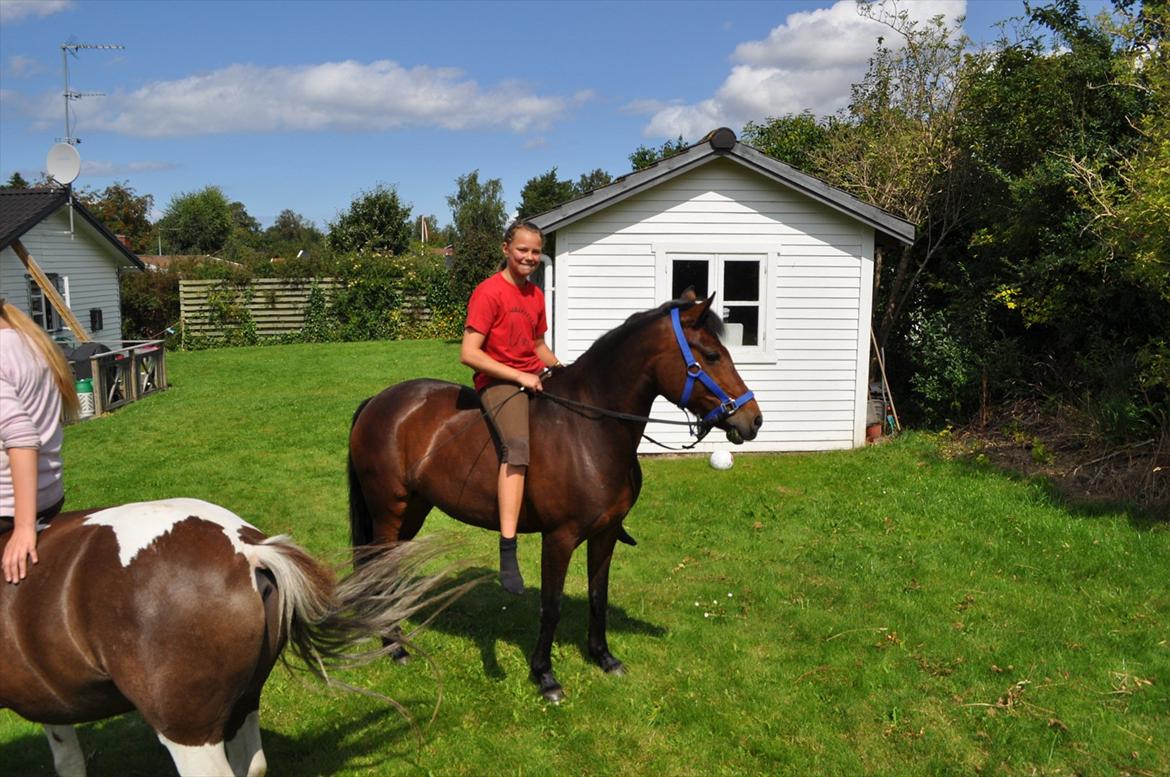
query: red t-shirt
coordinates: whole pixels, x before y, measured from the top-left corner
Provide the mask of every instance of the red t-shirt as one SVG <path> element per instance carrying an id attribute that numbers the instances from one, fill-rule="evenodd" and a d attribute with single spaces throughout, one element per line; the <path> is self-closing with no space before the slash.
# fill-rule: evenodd
<path id="1" fill-rule="evenodd" d="M 540 288 L 527 281 L 520 289 L 506 280 L 501 272 L 491 276 L 476 287 L 469 301 L 466 326 L 485 336 L 483 351 L 499 363 L 526 372 L 535 374 L 541 372 L 545 366 L 534 350 L 536 340 L 542 337 L 547 330 L 544 295 Z M 494 380 L 489 376 L 476 371 L 474 378 L 475 389 L 481 390 Z"/>

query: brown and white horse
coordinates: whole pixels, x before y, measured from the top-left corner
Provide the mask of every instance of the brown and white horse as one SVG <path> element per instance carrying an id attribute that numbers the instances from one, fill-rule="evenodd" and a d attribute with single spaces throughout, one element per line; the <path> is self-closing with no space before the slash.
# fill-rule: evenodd
<path id="1" fill-rule="evenodd" d="M 169 751 L 180 775 L 259 777 L 268 769 L 260 740 L 258 712 L 261 689 L 287 641 L 313 672 L 324 678 L 323 664 L 343 658 L 363 639 L 389 634 L 403 619 L 429 605 L 456 597 L 458 589 L 438 590 L 440 576 L 416 577 L 406 574 L 422 558 L 398 547 L 370 561 L 342 581 L 283 536 L 269 538 L 226 508 L 185 497 L 60 515 L 41 533 L 38 543 L 40 561 L 21 584 L 0 586 L 0 706 L 45 726 L 58 775 L 85 775 L 85 759 L 72 725 L 137 710 Z M 0 535 L 0 552 L 8 539 Z"/>

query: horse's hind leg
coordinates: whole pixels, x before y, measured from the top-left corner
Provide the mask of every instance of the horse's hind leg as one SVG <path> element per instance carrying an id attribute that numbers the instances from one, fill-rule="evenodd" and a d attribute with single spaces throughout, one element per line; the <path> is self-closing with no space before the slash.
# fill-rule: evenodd
<path id="1" fill-rule="evenodd" d="M 157 736 L 170 753 L 180 777 L 237 777 L 231 766 L 226 753 L 223 742 L 193 746 L 184 745 L 171 741 L 161 733 Z"/>
<path id="2" fill-rule="evenodd" d="M 72 725 L 47 725 L 43 726 L 52 751 L 55 771 L 59 777 L 86 777 L 86 764 L 84 754 L 81 748 L 76 731 Z"/>

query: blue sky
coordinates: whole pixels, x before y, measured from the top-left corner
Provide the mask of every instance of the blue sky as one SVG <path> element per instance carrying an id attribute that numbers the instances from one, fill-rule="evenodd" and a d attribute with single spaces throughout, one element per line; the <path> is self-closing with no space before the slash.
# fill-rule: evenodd
<path id="1" fill-rule="evenodd" d="M 65 134 L 61 43 L 124 44 L 123 51 L 82 50 L 69 64 L 71 88 L 103 94 L 70 103 L 84 168 L 76 185 L 100 189 L 117 179 L 155 197 L 156 216 L 174 195 L 216 184 L 266 226 L 287 207 L 325 227 L 361 191 L 380 183 L 394 185 L 417 214 L 433 214 L 445 225 L 456 178 L 478 168 L 481 178 L 501 178 L 508 208 L 514 209 L 525 181 L 556 166 L 563 179 L 601 168 L 616 176 L 628 172 L 631 151 L 682 134 L 690 141 L 723 124 L 738 132 L 746 120 L 808 109 L 823 115 L 843 106 L 883 27 L 859 17 L 851 0 L 787 0 L 767 2 L 312 2 L 53 0 L 1 0 L 0 5 L 0 173 L 5 181 L 15 170 L 32 181 L 44 167 L 48 148 Z M 995 22 L 1023 13 L 1023 0 L 900 0 L 914 16 L 966 15 L 965 32 L 977 42 L 996 38 Z"/>

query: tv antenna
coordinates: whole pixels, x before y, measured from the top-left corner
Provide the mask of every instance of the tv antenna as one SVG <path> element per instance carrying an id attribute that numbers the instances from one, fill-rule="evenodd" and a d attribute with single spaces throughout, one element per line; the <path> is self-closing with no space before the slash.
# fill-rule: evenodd
<path id="1" fill-rule="evenodd" d="M 84 97 L 103 96 L 101 92 L 80 92 L 72 90 L 69 83 L 69 55 L 77 56 L 77 52 L 82 49 L 113 50 L 124 50 L 126 46 L 119 44 L 96 44 L 69 42 L 60 45 L 63 60 L 65 115 L 65 137 L 60 139 L 60 142 L 73 146 L 81 142 L 80 139 L 72 136 L 70 113 L 70 102 Z"/>

